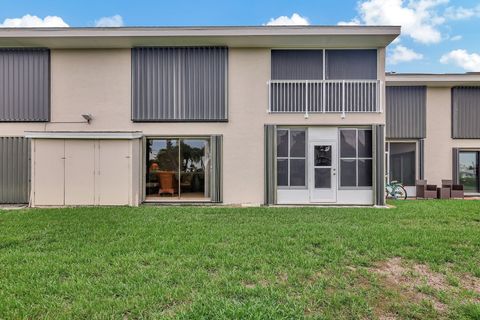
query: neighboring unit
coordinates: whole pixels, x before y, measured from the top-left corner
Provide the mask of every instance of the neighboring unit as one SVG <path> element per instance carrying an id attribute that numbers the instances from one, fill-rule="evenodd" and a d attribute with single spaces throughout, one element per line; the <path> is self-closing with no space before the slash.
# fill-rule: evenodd
<path id="1" fill-rule="evenodd" d="M 464 185 L 466 195 L 480 195 L 480 73 L 468 73 L 466 74 L 387 74 L 386 102 L 387 152 L 387 170 L 389 179 L 402 181 L 407 187 L 408 194 L 414 195 L 415 179 L 427 179 L 430 183 L 440 185 L 442 179 L 452 180 L 456 183 Z"/>

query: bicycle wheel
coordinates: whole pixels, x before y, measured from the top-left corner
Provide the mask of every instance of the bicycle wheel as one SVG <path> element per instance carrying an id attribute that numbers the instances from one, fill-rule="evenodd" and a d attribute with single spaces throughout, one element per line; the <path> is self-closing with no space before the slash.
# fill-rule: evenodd
<path id="1" fill-rule="evenodd" d="M 386 186 L 385 189 L 385 199 L 392 199 L 393 197 L 392 188 L 390 186 Z"/>
<path id="2" fill-rule="evenodd" d="M 398 200 L 406 200 L 407 198 L 407 193 L 404 187 L 400 185 L 397 185 L 392 193 L 394 194 L 394 198 Z"/>

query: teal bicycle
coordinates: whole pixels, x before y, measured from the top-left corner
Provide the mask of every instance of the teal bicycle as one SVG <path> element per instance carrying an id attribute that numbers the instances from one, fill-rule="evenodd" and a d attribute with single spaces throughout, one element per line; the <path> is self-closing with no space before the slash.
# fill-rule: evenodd
<path id="1" fill-rule="evenodd" d="M 386 185 L 385 189 L 386 197 L 387 199 L 402 200 L 406 200 L 407 198 L 407 193 L 404 187 L 400 182 L 396 181 L 392 181 Z"/>

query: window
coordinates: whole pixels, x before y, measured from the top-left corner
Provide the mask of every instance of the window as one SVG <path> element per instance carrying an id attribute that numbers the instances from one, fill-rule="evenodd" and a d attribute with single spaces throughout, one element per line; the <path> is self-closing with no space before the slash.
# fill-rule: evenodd
<path id="1" fill-rule="evenodd" d="M 0 50 L 0 94 L 0 121 L 9 122 L 47 122 L 50 118 L 50 50 L 38 48 L 33 49 L 27 48 L 5 48 Z"/>
<path id="2" fill-rule="evenodd" d="M 146 200 L 203 200 L 209 198 L 209 158 L 210 154 L 209 149 L 209 140 L 200 138 L 180 138 L 168 139 L 147 139 Z"/>
<path id="3" fill-rule="evenodd" d="M 404 186 L 415 186 L 416 172 L 416 143 L 414 142 L 409 143 L 403 142 L 388 143 L 389 147 L 389 181 L 397 181 L 401 182 Z"/>
<path id="4" fill-rule="evenodd" d="M 132 48 L 132 121 L 227 121 L 227 113 L 228 48 L 223 47 L 149 47 L 149 48 Z"/>
<path id="5" fill-rule="evenodd" d="M 306 187 L 306 133 L 305 129 L 297 129 L 292 128 L 288 129 L 277 129 L 277 185 L 280 187 Z"/>
<path id="6" fill-rule="evenodd" d="M 372 130 L 368 129 L 363 129 L 350 128 L 348 129 L 340 129 L 340 187 L 372 187 Z"/>

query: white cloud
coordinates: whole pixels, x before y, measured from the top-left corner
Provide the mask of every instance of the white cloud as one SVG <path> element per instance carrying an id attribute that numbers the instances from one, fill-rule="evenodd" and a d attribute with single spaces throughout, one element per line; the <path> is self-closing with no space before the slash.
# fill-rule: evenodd
<path id="1" fill-rule="evenodd" d="M 445 54 L 440 58 L 440 62 L 444 64 L 452 64 L 460 67 L 467 71 L 480 71 L 480 54 L 474 53 L 469 53 L 463 49 L 459 49 L 448 52 L 450 53 Z"/>
<path id="2" fill-rule="evenodd" d="M 98 27 L 120 27 L 124 25 L 123 19 L 122 16 L 118 15 L 114 15 L 114 16 L 107 17 L 103 17 L 95 21 L 95 26 Z"/>
<path id="3" fill-rule="evenodd" d="M 359 3 L 358 10 L 359 17 L 351 20 L 351 23 L 358 21 L 366 25 L 400 25 L 402 28 L 402 34 L 409 36 L 418 42 L 427 44 L 440 42 L 443 38 L 438 27 L 445 23 L 446 19 L 437 12 L 439 7 L 448 3 L 448 0 L 412 0 L 408 1 L 400 0 L 363 0 Z"/>
<path id="4" fill-rule="evenodd" d="M 359 25 L 361 24 L 360 20 L 357 18 L 355 18 L 349 21 L 342 21 L 338 22 L 338 25 L 350 26 L 354 26 Z"/>
<path id="5" fill-rule="evenodd" d="M 308 18 L 302 16 L 297 13 L 293 13 L 291 17 L 285 16 L 280 16 L 276 18 L 272 18 L 265 24 L 268 25 L 272 26 L 285 25 L 309 25 L 310 23 L 308 19 Z"/>
<path id="6" fill-rule="evenodd" d="M 447 19 L 454 20 L 461 20 L 468 19 L 475 16 L 479 16 L 480 14 L 480 5 L 474 8 L 454 7 L 448 7 L 445 11 L 445 16 Z"/>
<path id="7" fill-rule="evenodd" d="M 463 37 L 460 35 L 457 35 L 453 36 L 449 39 L 452 41 L 458 41 L 462 39 Z"/>
<path id="8" fill-rule="evenodd" d="M 70 27 L 61 17 L 55 16 L 47 16 L 43 19 L 37 16 L 28 14 L 20 18 L 9 18 L 5 19 L 3 23 L 0 24 L 0 27 L 4 28 L 23 27 Z"/>
<path id="9" fill-rule="evenodd" d="M 392 49 L 389 53 L 387 60 L 390 64 L 397 64 L 403 62 L 407 62 L 415 60 L 419 60 L 423 59 L 423 55 L 414 51 L 414 50 L 408 48 L 402 45 L 398 45 Z"/>

